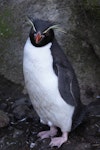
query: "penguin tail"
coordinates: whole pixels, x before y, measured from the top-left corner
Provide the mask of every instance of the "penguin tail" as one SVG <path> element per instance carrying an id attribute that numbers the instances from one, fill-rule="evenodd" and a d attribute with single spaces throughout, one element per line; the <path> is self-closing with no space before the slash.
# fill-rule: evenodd
<path id="1" fill-rule="evenodd" d="M 88 113 L 88 110 L 86 105 L 82 105 L 80 108 L 79 110 L 78 108 L 78 111 L 75 112 L 73 116 L 73 120 L 72 127 L 71 131 L 75 130 L 81 123 L 82 125 L 83 119 L 84 121 Z M 76 109 L 76 110 L 77 110 L 77 109 Z"/>
<path id="2" fill-rule="evenodd" d="M 100 99 L 95 100 L 97 101 L 92 102 L 87 105 L 83 105 L 79 108 L 81 109 L 77 109 L 79 110 L 75 112 L 73 118 L 72 131 L 77 128 L 80 124 L 82 124 L 85 119 L 86 121 L 86 119 L 91 117 L 92 116 L 100 117 Z"/>

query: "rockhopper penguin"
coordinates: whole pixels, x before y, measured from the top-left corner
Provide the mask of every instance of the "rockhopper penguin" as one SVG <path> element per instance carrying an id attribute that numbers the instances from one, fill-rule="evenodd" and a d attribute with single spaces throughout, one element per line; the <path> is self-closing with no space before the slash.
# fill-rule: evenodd
<path id="1" fill-rule="evenodd" d="M 38 115 L 39 115 L 41 123 L 46 124 L 50 127 L 50 131 L 43 131 L 37 134 L 42 139 L 46 138 L 51 137 L 50 147 L 56 146 L 59 147 L 65 142 L 68 140 L 68 133 L 75 128 L 82 122 L 85 112 L 85 106 L 81 103 L 80 98 L 80 92 L 78 82 L 74 71 L 70 63 L 62 50 L 56 40 L 53 29 L 58 27 L 47 21 L 39 20 L 40 19 L 36 19 L 31 22 L 32 23 L 32 27 L 30 31 L 29 36 L 27 40 L 24 48 L 23 71 L 24 72 L 25 84 L 30 98 L 34 108 Z M 61 128 L 62 136 L 60 137 L 54 137 L 57 133 L 57 127 Z"/>

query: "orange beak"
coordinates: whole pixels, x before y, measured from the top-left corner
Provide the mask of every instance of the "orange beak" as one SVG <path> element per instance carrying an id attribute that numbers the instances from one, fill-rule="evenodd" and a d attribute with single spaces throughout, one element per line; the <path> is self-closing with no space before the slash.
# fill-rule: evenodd
<path id="1" fill-rule="evenodd" d="M 40 41 L 42 37 L 41 33 L 39 31 L 35 36 L 35 41 L 37 45 Z"/>

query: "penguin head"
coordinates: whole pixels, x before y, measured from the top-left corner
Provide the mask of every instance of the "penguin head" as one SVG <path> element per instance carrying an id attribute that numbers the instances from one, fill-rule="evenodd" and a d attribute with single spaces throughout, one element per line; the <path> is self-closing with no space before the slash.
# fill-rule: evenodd
<path id="1" fill-rule="evenodd" d="M 53 42 L 54 36 L 54 34 L 53 27 L 57 25 L 54 25 L 48 21 L 40 20 L 41 19 L 37 19 L 32 21 L 30 19 L 30 21 L 32 25 L 32 27 L 29 34 L 30 40 L 32 44 L 36 47 L 41 47 L 46 45 L 51 42 Z"/>

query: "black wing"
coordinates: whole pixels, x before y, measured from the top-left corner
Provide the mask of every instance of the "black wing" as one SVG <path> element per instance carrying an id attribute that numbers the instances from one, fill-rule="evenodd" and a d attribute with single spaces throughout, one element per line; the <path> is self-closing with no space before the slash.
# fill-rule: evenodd
<path id="1" fill-rule="evenodd" d="M 79 88 L 77 79 L 74 71 L 70 63 L 61 49 L 56 41 L 53 44 L 51 49 L 53 58 L 53 67 L 55 72 L 58 77 L 58 87 L 61 95 L 64 100 L 69 104 L 75 106 L 77 106 L 78 103 L 80 103 L 80 90 Z"/>
<path id="2" fill-rule="evenodd" d="M 79 89 L 77 81 L 75 76 L 72 71 L 67 68 L 59 65 L 57 65 L 58 73 L 58 87 L 61 95 L 64 100 L 69 104 L 75 106 L 77 106 L 77 102 L 79 101 L 76 101 L 80 98 L 79 93 Z"/>

